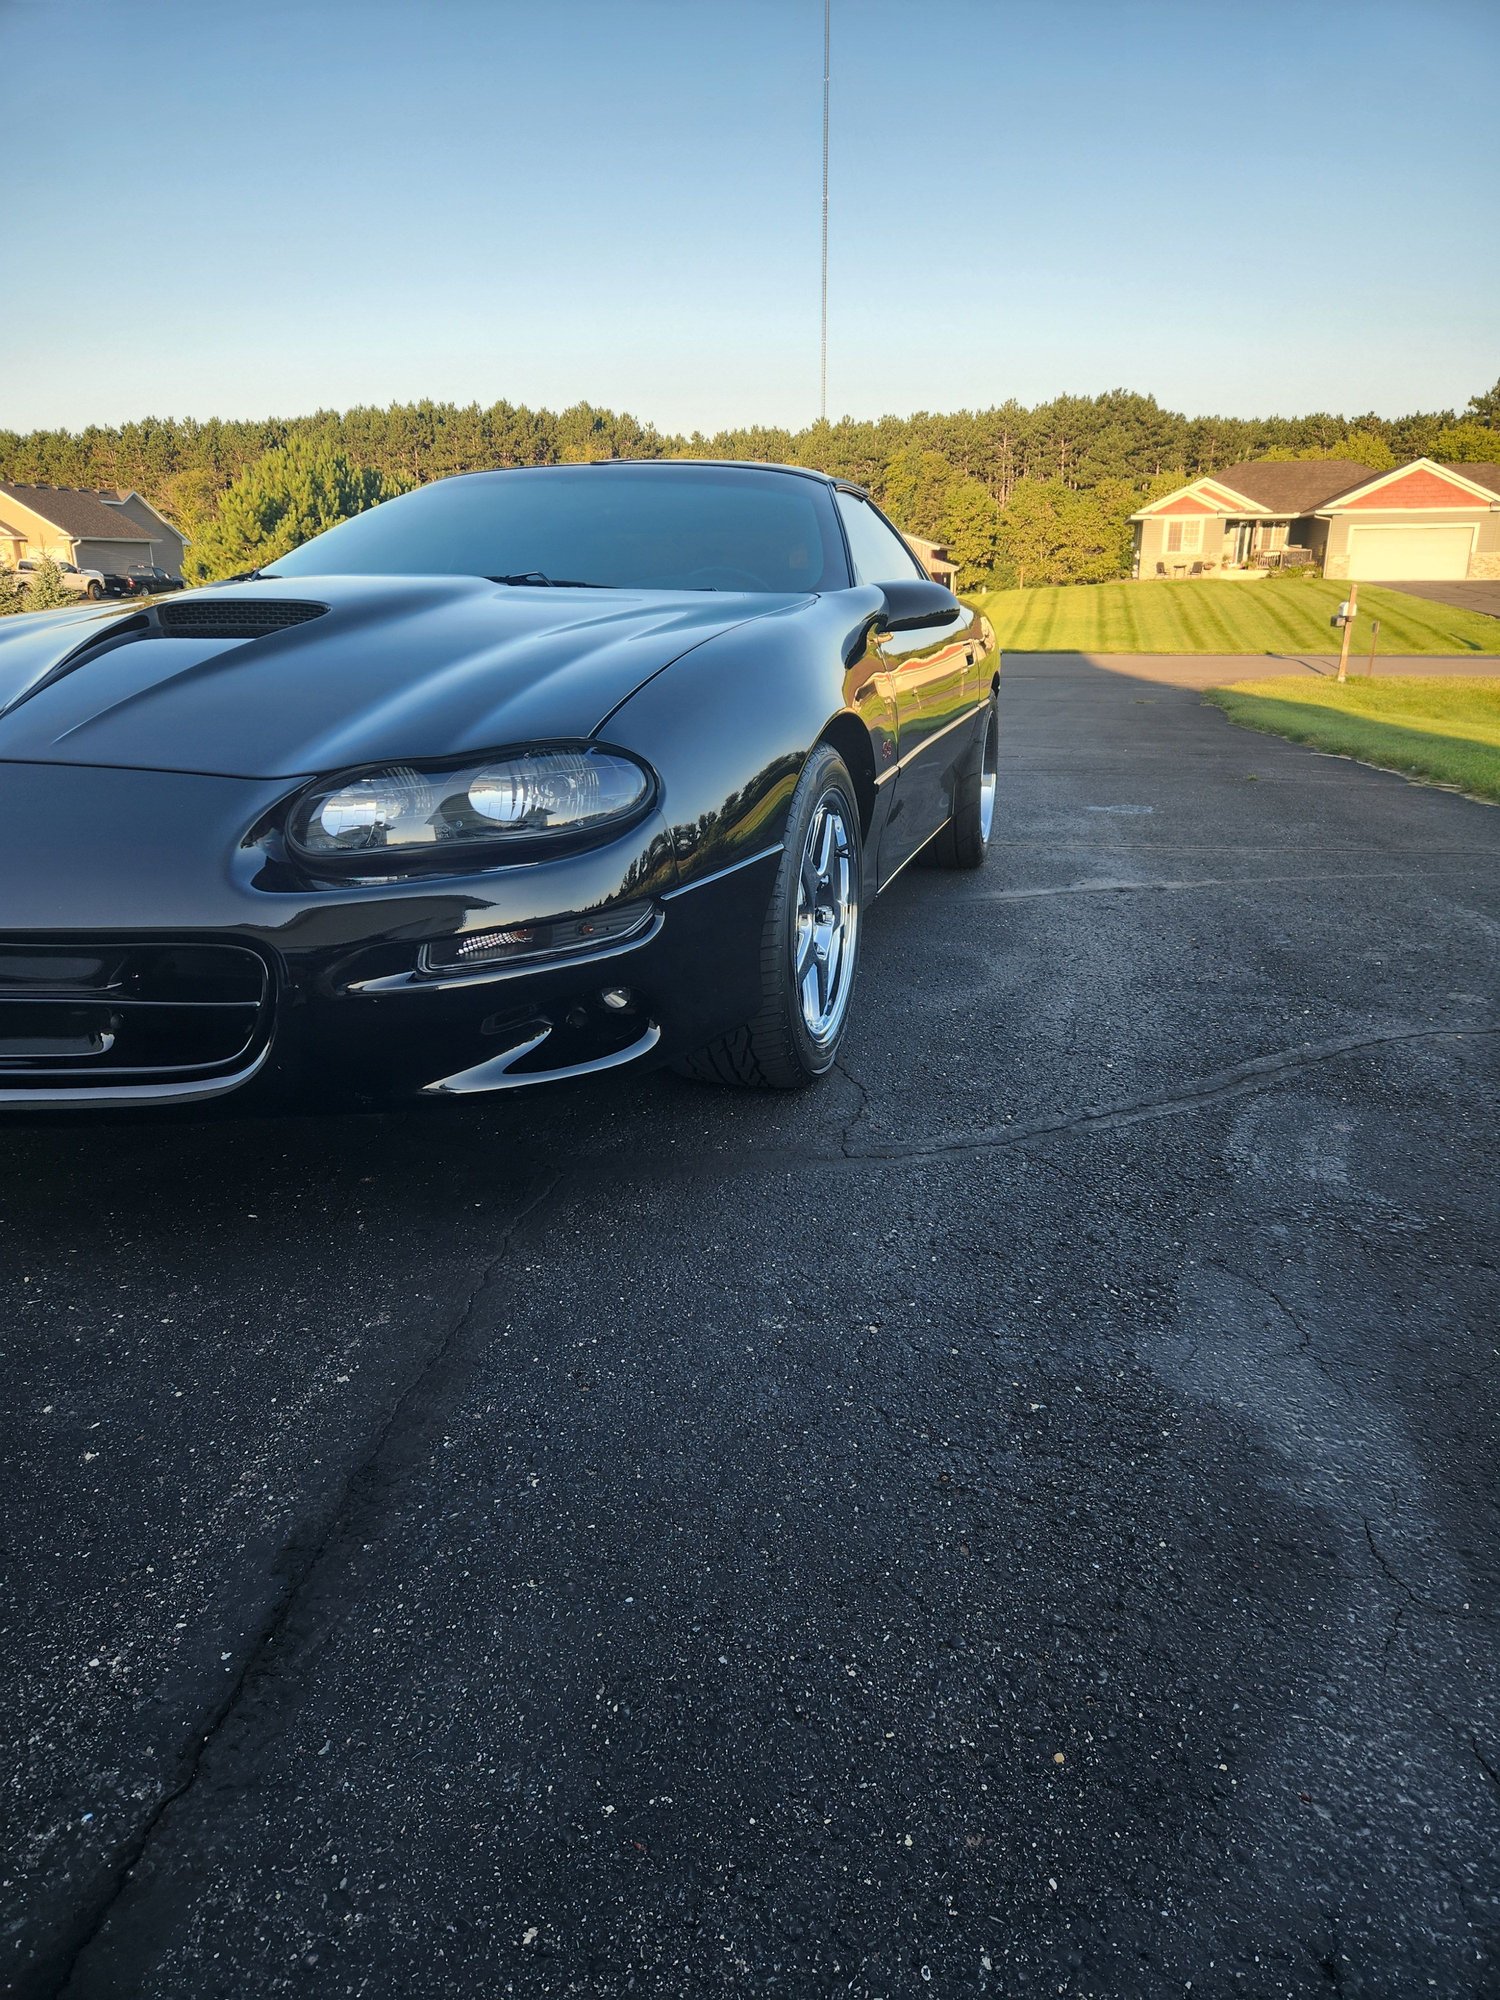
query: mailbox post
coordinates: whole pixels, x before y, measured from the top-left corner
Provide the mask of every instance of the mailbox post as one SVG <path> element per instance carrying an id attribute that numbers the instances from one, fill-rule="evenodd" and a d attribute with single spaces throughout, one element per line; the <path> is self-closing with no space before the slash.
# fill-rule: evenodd
<path id="1" fill-rule="evenodd" d="M 1354 621 L 1357 615 L 1358 584 L 1351 582 L 1348 599 L 1341 604 L 1337 621 L 1342 627 L 1341 651 L 1337 673 L 1337 682 L 1344 683 L 1347 678 L 1347 667 Z"/>

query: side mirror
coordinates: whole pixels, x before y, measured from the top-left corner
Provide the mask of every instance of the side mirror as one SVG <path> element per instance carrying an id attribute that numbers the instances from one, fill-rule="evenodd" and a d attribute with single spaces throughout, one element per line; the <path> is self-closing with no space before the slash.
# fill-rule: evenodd
<path id="1" fill-rule="evenodd" d="M 885 600 L 885 614 L 876 620 L 881 630 L 912 631 L 950 624 L 961 611 L 960 603 L 947 588 L 930 580 L 912 578 L 886 583 L 881 586 Z"/>

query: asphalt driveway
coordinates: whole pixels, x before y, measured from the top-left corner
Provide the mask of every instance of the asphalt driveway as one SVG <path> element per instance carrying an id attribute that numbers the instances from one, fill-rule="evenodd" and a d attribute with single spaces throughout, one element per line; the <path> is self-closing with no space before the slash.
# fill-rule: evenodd
<path id="1" fill-rule="evenodd" d="M 1447 582 L 1405 582 L 1390 586 L 1408 594 L 1462 609 L 1500 616 L 1500 578 L 1487 580 L 1458 580 Z"/>
<path id="2" fill-rule="evenodd" d="M 1232 727 L 1164 663 L 1008 660 L 999 843 L 977 877 L 910 871 L 873 915 L 845 1067 L 808 1097 L 736 1098 L 657 1076 L 421 1116 L 7 1130 L 0 1162 L 7 1543 L 0 1727 L 5 1976 L 16 1993 L 188 2000 L 269 1995 L 713 1995 L 1480 1996 L 1500 1987 L 1495 1083 L 1500 812 Z"/>

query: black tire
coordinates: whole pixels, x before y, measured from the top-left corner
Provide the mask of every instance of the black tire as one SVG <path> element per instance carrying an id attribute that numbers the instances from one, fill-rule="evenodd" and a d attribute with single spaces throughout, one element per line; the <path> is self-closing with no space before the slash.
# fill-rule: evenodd
<path id="1" fill-rule="evenodd" d="M 856 974 L 862 915 L 860 818 L 856 789 L 844 763 L 832 746 L 818 745 L 804 767 L 790 805 L 782 856 L 767 912 L 760 956 L 761 1004 L 750 1022 L 673 1064 L 678 1073 L 702 1081 L 747 1088 L 794 1090 L 808 1087 L 833 1068 L 848 1020 L 849 995 Z M 824 1035 L 814 1032 L 806 1017 L 797 975 L 799 944 L 813 941 L 803 918 L 804 859 L 815 827 L 826 827 L 831 818 L 836 826 L 840 868 L 848 872 L 853 922 L 845 915 L 838 934 L 851 940 L 837 959 L 840 980 L 837 1017 Z M 803 978 L 820 978 L 811 965 Z"/>
<path id="2" fill-rule="evenodd" d="M 955 870 L 974 870 L 984 865 L 993 823 L 998 756 L 998 718 L 996 697 L 991 693 L 982 728 L 976 728 L 974 748 L 956 784 L 953 815 L 947 825 L 922 849 L 919 859 L 925 866 Z"/>
<path id="3" fill-rule="evenodd" d="M 92 581 L 87 585 L 86 594 L 89 599 L 96 601 L 102 599 L 104 592 L 102 585 Z"/>

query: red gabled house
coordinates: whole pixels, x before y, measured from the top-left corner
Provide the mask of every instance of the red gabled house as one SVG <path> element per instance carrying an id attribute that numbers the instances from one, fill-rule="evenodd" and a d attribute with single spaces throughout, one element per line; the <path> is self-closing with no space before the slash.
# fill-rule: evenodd
<path id="1" fill-rule="evenodd" d="M 1500 577 L 1500 464 L 1443 465 L 1425 458 L 1382 474 L 1347 461 L 1260 461 L 1237 465 L 1183 487 L 1135 513 L 1135 576 L 1142 579 L 1248 571 L 1301 560 L 1318 566 L 1328 577 L 1395 581 Z"/>

